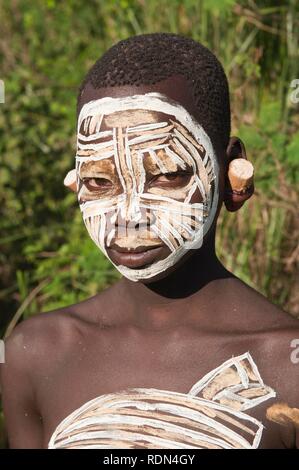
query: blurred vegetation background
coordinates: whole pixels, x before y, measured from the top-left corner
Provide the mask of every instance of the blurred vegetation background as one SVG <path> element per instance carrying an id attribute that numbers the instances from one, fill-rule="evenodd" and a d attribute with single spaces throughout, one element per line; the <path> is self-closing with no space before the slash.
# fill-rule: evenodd
<path id="1" fill-rule="evenodd" d="M 0 335 L 8 333 L 18 321 L 35 314 L 74 303 L 95 294 L 120 276 L 91 241 L 82 222 L 75 196 L 63 187 L 64 174 L 74 166 L 77 88 L 88 70 L 104 51 L 120 39 L 147 32 L 174 32 L 189 36 L 209 47 L 220 59 L 227 73 L 230 85 L 232 113 L 232 135 L 239 135 L 246 143 L 248 158 L 255 164 L 255 196 L 238 213 L 228 213 L 223 209 L 218 224 L 217 247 L 219 257 L 228 269 L 290 313 L 299 317 L 298 242 L 299 228 L 298 209 L 299 103 L 292 103 L 292 80 L 299 79 L 299 6 L 297 0 L 255 0 L 128 0 L 108 1 L 100 0 L 59 2 L 54 0 L 0 0 L 0 77 L 5 83 L 5 103 L 0 105 L 1 212 Z M 4 442 L 3 418 L 0 414 L 0 441 Z"/>

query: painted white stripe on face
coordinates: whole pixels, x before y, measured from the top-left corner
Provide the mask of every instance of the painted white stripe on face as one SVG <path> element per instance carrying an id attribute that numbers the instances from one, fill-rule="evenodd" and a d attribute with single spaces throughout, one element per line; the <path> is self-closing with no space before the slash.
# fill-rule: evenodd
<path id="1" fill-rule="evenodd" d="M 197 167 L 194 172 L 197 174 L 199 172 L 202 183 L 204 185 L 205 189 L 205 193 L 208 193 L 210 188 L 210 183 L 207 177 L 207 170 L 204 166 L 201 159 L 197 158 L 196 160 L 197 151 L 195 147 L 178 131 L 174 130 L 175 133 L 181 144 L 179 147 L 181 150 L 188 154 L 190 152 L 191 156 L 193 157 L 193 161 L 196 162 Z M 178 146 L 178 142 L 176 139 L 176 143 Z"/>
<path id="2" fill-rule="evenodd" d="M 113 132 L 113 137 L 114 155 L 114 159 L 117 171 L 118 176 L 122 186 L 123 192 L 125 195 L 127 191 L 126 186 L 126 185 L 121 169 L 120 165 L 118 152 L 117 137 L 117 131 L 114 127 Z"/>
<path id="3" fill-rule="evenodd" d="M 144 191 L 146 180 L 146 173 L 143 164 L 144 153 L 142 151 L 138 151 L 137 154 L 138 162 L 138 166 L 140 173 L 138 189 L 138 193 L 139 195 L 143 193 Z"/>
<path id="4" fill-rule="evenodd" d="M 172 158 L 172 159 L 180 168 L 185 169 L 186 169 L 186 162 L 177 154 L 170 149 L 169 146 L 166 146 L 162 149 L 165 150 L 166 154 Z"/>
<path id="5" fill-rule="evenodd" d="M 100 246 L 104 246 L 104 250 L 105 248 L 105 240 L 106 222 L 106 217 L 104 213 L 101 217 L 99 235 L 99 242 Z M 106 249 L 104 253 L 107 255 L 106 251 Z"/>
<path id="6" fill-rule="evenodd" d="M 150 124 L 143 125 L 145 124 L 139 125 L 141 126 L 129 127 L 127 129 L 128 133 L 144 131 L 161 128 L 164 127 L 168 126 L 169 123 L 166 121 L 164 122 L 162 122 Z"/>
<path id="7" fill-rule="evenodd" d="M 206 168 L 206 166 L 209 160 L 209 155 L 206 153 L 203 159 L 203 163 Z"/>
<path id="8" fill-rule="evenodd" d="M 160 210 L 165 212 L 174 213 L 184 216 L 188 217 L 193 216 L 197 216 L 200 211 L 201 216 L 201 220 L 203 223 L 204 219 L 202 217 L 203 207 L 207 207 L 202 204 L 198 203 L 198 207 L 192 207 L 188 208 L 184 207 L 183 206 L 184 203 L 180 203 L 171 205 L 155 204 L 151 202 L 149 203 L 141 202 L 140 207 L 156 210 Z M 145 192 L 142 196 L 142 200 L 147 195 Z M 151 199 L 152 194 L 149 194 L 147 199 Z"/>
<path id="9" fill-rule="evenodd" d="M 190 238 L 190 237 L 194 236 L 194 232 L 193 228 L 182 222 L 178 222 L 178 227 L 182 229 L 184 231 L 188 233 L 184 235 L 186 238 Z"/>
<path id="10" fill-rule="evenodd" d="M 82 195 L 85 191 L 85 188 L 83 184 L 82 186 L 78 193 L 78 199 L 81 200 Z"/>
<path id="11" fill-rule="evenodd" d="M 144 142 L 156 140 L 169 137 L 170 134 L 168 133 L 155 134 L 151 133 L 152 134 L 148 134 L 144 135 L 129 139 L 129 143 L 130 145 L 142 143 Z"/>
<path id="12" fill-rule="evenodd" d="M 103 115 L 98 114 L 91 116 L 86 117 L 88 118 L 84 118 L 79 122 L 78 129 L 78 137 L 83 138 L 84 138 L 84 136 L 80 131 L 82 124 L 83 120 L 84 122 L 83 127 L 83 131 L 86 135 L 87 133 L 92 134 L 96 134 L 98 133 L 102 123 Z"/>
<path id="13" fill-rule="evenodd" d="M 170 223 L 165 219 L 160 218 L 159 221 L 162 227 L 167 234 L 167 238 L 172 237 L 172 239 L 175 239 L 177 246 L 181 246 L 184 242 L 184 241 L 180 234 L 171 223 Z"/>
<path id="14" fill-rule="evenodd" d="M 100 200 L 86 201 L 79 206 L 82 212 L 83 219 L 94 216 L 104 214 L 112 210 L 118 209 L 124 206 L 126 199 L 124 194 L 117 196 L 112 200 L 114 201 L 108 200 Z"/>
<path id="15" fill-rule="evenodd" d="M 192 185 L 184 201 L 184 203 L 189 203 L 198 186 L 198 181 L 197 184 L 195 183 Z M 202 189 L 204 189 L 203 187 Z M 202 192 L 201 193 L 202 195 Z"/>
<path id="16" fill-rule="evenodd" d="M 191 166 L 192 168 L 195 175 L 197 170 L 195 161 L 191 158 L 191 156 L 182 144 L 178 138 L 173 138 L 173 141 L 178 149 L 179 149 L 184 156 L 190 167 Z"/>
<path id="17" fill-rule="evenodd" d="M 116 231 L 113 227 L 109 233 L 107 237 L 107 243 L 106 241 L 108 248 L 110 245 L 112 240 L 116 233 Z"/>
<path id="18" fill-rule="evenodd" d="M 101 118 L 99 119 L 97 124 L 96 125 L 95 131 L 96 133 L 100 131 L 101 126 L 104 115 L 103 114 L 99 117 Z"/>
<path id="19" fill-rule="evenodd" d="M 126 132 L 125 139 L 125 149 L 126 161 L 129 174 L 131 178 L 132 183 L 131 194 L 129 195 L 130 201 L 129 205 L 129 209 L 127 213 L 128 217 L 137 221 L 140 220 L 141 214 L 139 208 L 138 200 L 137 195 L 137 183 L 133 168 L 130 150 L 128 137 Z"/>
<path id="20" fill-rule="evenodd" d="M 205 189 L 203 185 L 202 180 L 197 176 L 199 175 L 195 175 L 195 181 L 203 199 L 206 203 L 207 196 L 208 194 Z"/>
<path id="21" fill-rule="evenodd" d="M 154 150 L 150 149 L 148 151 L 150 155 L 153 160 L 157 165 L 162 173 L 168 173 L 168 171 L 166 167 L 165 167 L 163 163 L 159 158 Z"/>
<path id="22" fill-rule="evenodd" d="M 152 224 L 151 229 L 155 235 L 161 239 L 170 250 L 171 252 L 175 252 L 176 248 L 174 243 L 173 245 L 173 241 L 165 234 L 163 230 L 161 230 L 160 226 L 157 225 L 157 223 L 153 223 L 155 224 Z"/>
<path id="23" fill-rule="evenodd" d="M 159 145 L 155 145 L 148 147 L 143 148 L 142 151 L 144 153 L 152 151 L 154 151 L 162 149 L 164 150 L 165 148 L 165 144 L 161 144 Z"/>
<path id="24" fill-rule="evenodd" d="M 78 134 L 78 140 L 81 141 L 88 142 L 99 139 L 111 136 L 113 135 L 113 132 L 111 131 L 104 131 L 100 132 L 94 133 L 92 135 L 86 136 L 82 134 Z"/>
<path id="25" fill-rule="evenodd" d="M 99 143 L 93 143 L 89 142 L 87 145 L 88 149 L 90 150 L 94 150 L 94 151 L 103 149 L 114 146 L 113 145 L 113 140 L 108 140 L 110 141 L 106 141 Z M 80 145 L 80 142 L 79 145 L 78 149 L 82 148 L 82 146 L 83 144 Z"/>
<path id="26" fill-rule="evenodd" d="M 100 155 L 82 156 L 76 156 L 76 160 L 81 163 L 83 163 L 93 161 L 99 161 L 104 160 L 108 158 L 113 157 L 115 154 L 115 150 L 111 150 L 113 151 L 105 152 L 101 152 L 101 154 Z"/>
<path id="27" fill-rule="evenodd" d="M 155 194 L 149 193 L 143 193 L 141 197 L 141 200 L 146 199 L 162 201 L 168 202 L 179 207 L 182 212 L 188 211 L 186 212 L 190 214 L 192 211 L 192 209 L 203 209 L 201 210 L 207 209 L 207 205 L 203 203 L 196 203 L 192 204 L 192 208 L 191 205 L 185 205 L 184 202 L 177 201 L 165 196 L 159 196 Z M 171 206 L 168 210 L 172 210 Z"/>

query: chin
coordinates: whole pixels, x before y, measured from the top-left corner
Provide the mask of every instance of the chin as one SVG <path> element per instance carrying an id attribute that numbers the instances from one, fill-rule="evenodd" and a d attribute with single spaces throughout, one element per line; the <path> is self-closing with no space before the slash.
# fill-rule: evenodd
<path id="1" fill-rule="evenodd" d="M 197 250 L 192 250 L 190 249 L 179 260 L 173 265 L 161 272 L 149 278 L 141 279 L 135 282 L 137 282 L 145 284 L 149 284 L 157 282 L 165 279 L 169 277 L 179 269 Z"/>
<path id="2" fill-rule="evenodd" d="M 136 282 L 148 285 L 147 284 L 155 283 L 156 282 L 164 279 L 167 278 L 170 273 L 173 272 L 172 267 L 171 267 L 156 275 L 149 278 L 143 279 L 141 279 Z"/>
<path id="3" fill-rule="evenodd" d="M 136 279 L 134 280 L 129 277 L 123 272 L 122 273 L 123 276 L 135 283 L 150 284 L 160 280 L 164 279 L 170 275 L 176 268 L 176 264 L 175 266 L 171 266 L 165 270 L 154 275 L 150 277 Z"/>

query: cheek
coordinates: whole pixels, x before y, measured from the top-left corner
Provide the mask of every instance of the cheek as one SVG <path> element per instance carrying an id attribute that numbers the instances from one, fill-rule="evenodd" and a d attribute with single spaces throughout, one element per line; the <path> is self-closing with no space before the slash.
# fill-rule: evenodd
<path id="1" fill-rule="evenodd" d="M 153 211 L 155 218 L 155 226 L 159 231 L 163 239 L 167 239 L 170 243 L 168 246 L 173 250 L 178 248 L 183 245 L 186 241 L 190 242 L 198 232 L 202 230 L 203 224 L 203 209 L 198 207 L 194 208 L 191 203 L 180 203 L 174 200 L 173 203 L 164 203 L 164 211 L 158 209 Z"/>

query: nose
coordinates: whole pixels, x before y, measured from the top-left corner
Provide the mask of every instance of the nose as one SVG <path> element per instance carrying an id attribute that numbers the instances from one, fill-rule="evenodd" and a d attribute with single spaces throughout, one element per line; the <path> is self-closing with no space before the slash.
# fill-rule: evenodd
<path id="1" fill-rule="evenodd" d="M 154 213 L 149 208 L 139 207 L 138 210 L 133 213 L 127 210 L 118 209 L 106 219 L 107 241 L 109 246 L 113 238 L 122 239 L 143 239 L 156 238 L 156 235 L 150 227 L 156 220 Z"/>
<path id="2" fill-rule="evenodd" d="M 118 227 L 126 227 L 132 229 L 137 229 L 149 227 L 150 225 L 154 223 L 155 219 L 155 215 L 154 215 L 153 211 L 148 208 L 138 206 L 134 209 L 129 210 L 126 206 L 123 210 L 119 210 L 116 217 L 115 226 Z"/>

